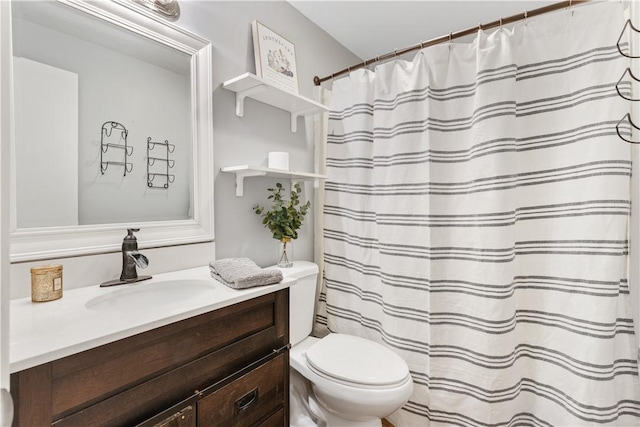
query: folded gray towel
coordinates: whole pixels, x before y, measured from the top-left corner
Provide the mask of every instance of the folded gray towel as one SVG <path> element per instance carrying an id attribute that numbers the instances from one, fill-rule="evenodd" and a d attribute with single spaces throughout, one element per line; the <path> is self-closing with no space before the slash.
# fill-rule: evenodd
<path id="1" fill-rule="evenodd" d="M 283 278 L 282 272 L 277 269 L 263 269 L 258 266 L 249 258 L 227 258 L 219 260 L 211 261 L 209 265 L 212 276 L 231 288 L 238 289 L 250 288 L 251 287 L 268 285 L 280 282 Z"/>

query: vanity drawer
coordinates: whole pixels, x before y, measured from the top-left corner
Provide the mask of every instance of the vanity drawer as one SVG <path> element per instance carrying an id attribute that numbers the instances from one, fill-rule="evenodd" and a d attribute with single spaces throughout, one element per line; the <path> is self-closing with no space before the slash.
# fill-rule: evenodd
<path id="1" fill-rule="evenodd" d="M 242 426 L 261 425 L 263 421 L 268 425 L 284 425 L 284 412 L 285 394 L 289 391 L 285 390 L 285 374 L 288 368 L 288 361 L 285 354 L 280 354 L 271 360 L 259 366 L 237 379 L 205 396 L 197 402 L 197 417 L 199 425 L 208 426 Z M 277 413 L 283 414 L 278 418 Z M 277 424 L 278 419 L 283 421 Z"/>

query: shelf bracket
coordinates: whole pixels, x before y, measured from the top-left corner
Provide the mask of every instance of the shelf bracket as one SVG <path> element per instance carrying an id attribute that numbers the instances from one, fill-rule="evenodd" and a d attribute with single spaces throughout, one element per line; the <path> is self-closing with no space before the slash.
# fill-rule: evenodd
<path id="1" fill-rule="evenodd" d="M 293 112 L 291 112 L 291 132 L 297 132 L 297 121 L 298 117 L 305 116 L 314 112 L 316 111 L 313 109 L 306 109 L 304 110 Z"/>
<path id="2" fill-rule="evenodd" d="M 236 117 L 243 117 L 244 113 L 244 104 L 245 98 L 256 94 L 262 92 L 267 89 L 267 85 L 261 84 L 246 89 L 241 91 L 236 92 Z"/>
<path id="3" fill-rule="evenodd" d="M 261 176 L 265 176 L 267 172 L 261 171 L 241 171 L 235 172 L 236 178 L 236 197 L 243 197 L 244 187 L 244 178 L 248 177 Z"/>

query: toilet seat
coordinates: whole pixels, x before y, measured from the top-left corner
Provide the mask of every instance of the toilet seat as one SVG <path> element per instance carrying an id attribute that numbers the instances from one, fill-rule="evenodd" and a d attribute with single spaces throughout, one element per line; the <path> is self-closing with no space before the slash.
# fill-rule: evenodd
<path id="1" fill-rule="evenodd" d="M 368 388 L 386 388 L 398 386 L 406 382 L 410 375 L 406 364 L 403 359 L 388 349 L 377 343 L 355 336 L 334 333 L 326 336 L 307 349 L 306 353 L 307 365 L 315 373 L 330 380 L 355 387 Z"/>

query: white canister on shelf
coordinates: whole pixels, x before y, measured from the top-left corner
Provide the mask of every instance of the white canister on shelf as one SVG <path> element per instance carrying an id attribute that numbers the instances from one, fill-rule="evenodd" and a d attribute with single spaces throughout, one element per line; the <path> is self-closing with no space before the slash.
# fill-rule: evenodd
<path id="1" fill-rule="evenodd" d="M 289 152 L 268 152 L 268 168 L 272 169 L 289 170 Z"/>

